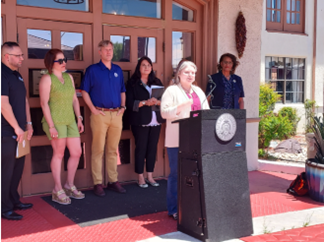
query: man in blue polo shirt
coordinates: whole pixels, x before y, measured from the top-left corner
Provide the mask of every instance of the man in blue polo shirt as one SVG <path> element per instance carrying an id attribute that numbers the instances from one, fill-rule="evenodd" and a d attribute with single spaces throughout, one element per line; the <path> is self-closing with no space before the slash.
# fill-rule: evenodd
<path id="1" fill-rule="evenodd" d="M 122 117 L 125 110 L 126 91 L 123 76 L 122 70 L 119 66 L 112 63 L 113 53 L 113 43 L 108 40 L 103 40 L 98 44 L 101 61 L 88 67 L 81 85 L 82 95 L 91 112 L 90 123 L 93 138 L 92 143 L 92 152 L 91 156 L 92 174 L 94 185 L 94 193 L 99 196 L 106 196 L 103 189 L 102 162 L 105 147 L 106 145 L 106 155 L 105 159 L 108 176 L 109 181 L 107 185 L 108 189 L 121 193 L 127 192 L 118 182 L 117 163 L 117 150 L 121 135 L 122 129 Z"/>

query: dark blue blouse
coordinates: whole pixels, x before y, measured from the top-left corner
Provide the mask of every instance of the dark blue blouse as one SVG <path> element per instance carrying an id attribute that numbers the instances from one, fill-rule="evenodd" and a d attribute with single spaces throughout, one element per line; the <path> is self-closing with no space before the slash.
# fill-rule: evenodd
<path id="1" fill-rule="evenodd" d="M 226 87 L 223 78 L 223 76 L 222 72 L 217 72 L 219 73 L 214 74 L 211 76 L 213 80 L 216 85 L 216 87 L 212 94 L 213 94 L 214 97 L 210 106 L 210 108 L 226 108 L 226 105 L 228 105 L 224 103 L 233 99 L 232 108 L 237 109 L 239 109 L 239 104 L 238 102 L 239 98 L 244 97 L 244 93 L 241 76 L 240 77 L 236 75 L 235 74 L 231 75 L 231 87 L 227 87 L 228 88 L 232 88 L 226 92 Z M 207 86 L 206 91 L 206 95 L 209 93 L 213 86 L 208 83 Z M 230 82 L 225 79 L 227 84 L 230 84 L 228 83 Z"/>
<path id="2" fill-rule="evenodd" d="M 229 80 L 228 81 L 224 75 L 223 74 L 222 78 L 225 89 L 224 92 L 224 102 L 222 108 L 223 109 L 233 109 L 234 105 L 233 104 L 233 92 L 232 88 L 233 84 L 233 76 L 231 75 Z"/>

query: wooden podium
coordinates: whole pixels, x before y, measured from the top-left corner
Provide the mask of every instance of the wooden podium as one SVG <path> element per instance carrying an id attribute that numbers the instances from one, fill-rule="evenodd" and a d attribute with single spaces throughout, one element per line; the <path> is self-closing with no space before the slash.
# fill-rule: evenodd
<path id="1" fill-rule="evenodd" d="M 245 149 L 246 145 L 246 110 L 230 110 L 214 109 L 212 110 L 203 110 L 191 112 L 190 118 L 179 120 L 179 133 L 178 180 L 178 230 L 203 241 L 210 242 L 217 242 L 251 235 L 253 231 L 247 165 Z"/>

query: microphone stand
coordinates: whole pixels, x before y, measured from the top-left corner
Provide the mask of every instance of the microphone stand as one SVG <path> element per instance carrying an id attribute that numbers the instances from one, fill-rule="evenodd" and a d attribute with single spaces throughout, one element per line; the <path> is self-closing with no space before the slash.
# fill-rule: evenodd
<path id="1" fill-rule="evenodd" d="M 214 91 L 216 87 L 216 83 L 215 83 L 210 75 L 207 75 L 209 79 L 208 82 L 210 85 L 210 87 L 211 89 L 206 98 L 203 102 L 202 104 L 207 100 L 210 95 L 211 99 L 211 103 L 210 101 L 211 107 L 211 109 L 215 109 L 219 108 L 218 106 L 214 106 L 212 100 L 213 102 L 214 96 L 212 93 Z"/>

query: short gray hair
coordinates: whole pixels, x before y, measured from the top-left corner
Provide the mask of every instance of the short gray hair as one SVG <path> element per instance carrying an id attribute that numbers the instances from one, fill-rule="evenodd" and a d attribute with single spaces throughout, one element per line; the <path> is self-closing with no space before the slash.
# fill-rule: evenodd
<path id="1" fill-rule="evenodd" d="M 109 46 L 107 45 L 111 44 L 113 48 L 114 46 L 113 42 L 112 42 L 109 40 L 103 40 L 99 42 L 98 46 L 99 48 Z"/>
<path id="2" fill-rule="evenodd" d="M 179 84 L 180 83 L 179 74 L 181 71 L 189 66 L 192 66 L 195 70 L 196 71 L 197 71 L 197 67 L 193 62 L 189 61 L 186 61 L 182 62 L 182 63 L 177 70 L 175 74 L 175 76 L 174 80 L 175 84 Z"/>

